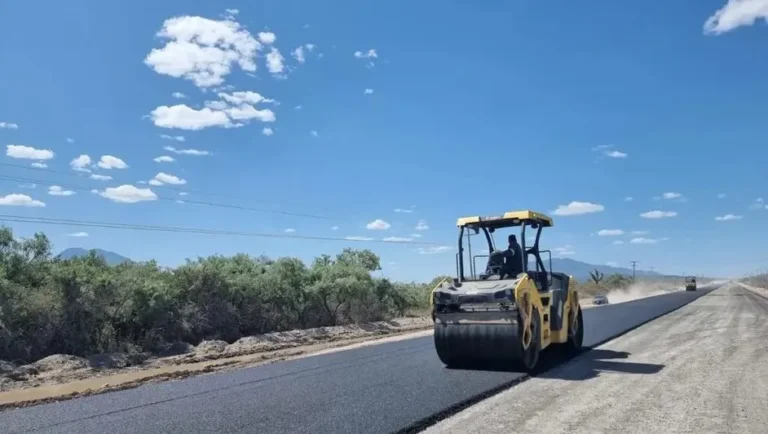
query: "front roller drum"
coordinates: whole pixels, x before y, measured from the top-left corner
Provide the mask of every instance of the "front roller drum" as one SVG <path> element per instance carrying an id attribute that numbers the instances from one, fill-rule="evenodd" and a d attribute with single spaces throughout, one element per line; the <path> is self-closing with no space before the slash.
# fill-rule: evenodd
<path id="1" fill-rule="evenodd" d="M 540 346 L 540 323 L 538 313 L 534 309 L 531 321 L 531 326 L 528 333 L 523 333 L 522 321 L 518 318 L 517 324 L 493 324 L 471 323 L 467 324 L 449 323 L 436 323 L 434 327 L 434 341 L 438 356 L 443 363 L 450 368 L 469 368 L 498 367 L 527 372 L 534 369 L 538 361 Z"/>

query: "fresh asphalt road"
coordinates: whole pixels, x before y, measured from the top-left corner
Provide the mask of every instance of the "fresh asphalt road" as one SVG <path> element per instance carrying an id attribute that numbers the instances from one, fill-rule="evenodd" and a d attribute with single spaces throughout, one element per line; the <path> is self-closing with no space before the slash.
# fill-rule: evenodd
<path id="1" fill-rule="evenodd" d="M 594 349 L 566 363 L 469 408 L 429 428 L 424 434 L 489 434 L 514 433 L 581 434 L 608 433 L 768 433 L 768 345 L 768 300 L 736 284 L 729 284 L 676 311 Z"/>
<path id="2" fill-rule="evenodd" d="M 0 432 L 7 433 L 169 433 L 390 433 L 400 430 L 490 390 L 514 382 L 522 374 L 510 372 L 447 370 L 438 359 L 430 336 L 326 354 L 224 373 L 206 375 L 56 403 L 0 412 Z M 712 287 L 702 287 L 696 292 L 681 291 L 618 304 L 584 309 L 585 345 L 592 346 L 622 333 L 650 319 L 680 307 L 711 291 Z"/>

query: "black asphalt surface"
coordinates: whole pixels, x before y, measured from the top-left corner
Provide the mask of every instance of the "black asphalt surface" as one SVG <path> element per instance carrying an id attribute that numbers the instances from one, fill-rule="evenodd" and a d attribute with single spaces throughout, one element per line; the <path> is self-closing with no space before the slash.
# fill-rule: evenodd
<path id="1" fill-rule="evenodd" d="M 179 381 L 148 385 L 133 389 L 15 410 L 0 412 L 0 433 L 159 433 L 390 433 L 403 429 L 471 398 L 519 379 L 522 374 L 506 372 L 448 370 L 438 360 L 430 336 L 321 355 L 226 373 L 206 375 Z M 681 291 L 619 304 L 584 309 L 585 345 L 593 346 L 629 330 L 653 318 L 678 308 L 711 291 L 714 287 L 702 287 L 696 292 Z"/>

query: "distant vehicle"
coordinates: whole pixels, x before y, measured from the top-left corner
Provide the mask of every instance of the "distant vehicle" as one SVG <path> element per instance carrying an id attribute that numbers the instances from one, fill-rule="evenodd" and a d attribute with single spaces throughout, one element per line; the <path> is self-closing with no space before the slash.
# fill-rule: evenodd
<path id="1" fill-rule="evenodd" d="M 609 304 L 609 302 L 606 296 L 602 295 L 598 295 L 594 297 L 593 298 L 593 305 L 600 305 Z"/>
<path id="2" fill-rule="evenodd" d="M 686 291 L 696 291 L 697 289 L 696 279 L 695 276 L 687 276 L 685 279 L 685 287 Z"/>

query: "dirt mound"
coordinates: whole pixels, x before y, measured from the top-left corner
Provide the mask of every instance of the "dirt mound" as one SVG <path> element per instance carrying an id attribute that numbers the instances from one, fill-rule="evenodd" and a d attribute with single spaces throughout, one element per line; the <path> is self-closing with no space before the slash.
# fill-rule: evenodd
<path id="1" fill-rule="evenodd" d="M 195 353 L 199 355 L 203 355 L 215 353 L 220 353 L 224 352 L 228 345 L 226 341 L 219 340 L 202 341 L 195 349 Z"/>
<path id="2" fill-rule="evenodd" d="M 58 372 L 73 371 L 88 368 L 88 362 L 86 359 L 72 355 L 56 354 L 44 358 L 32 364 L 35 369 L 41 373 L 54 371 Z"/>

